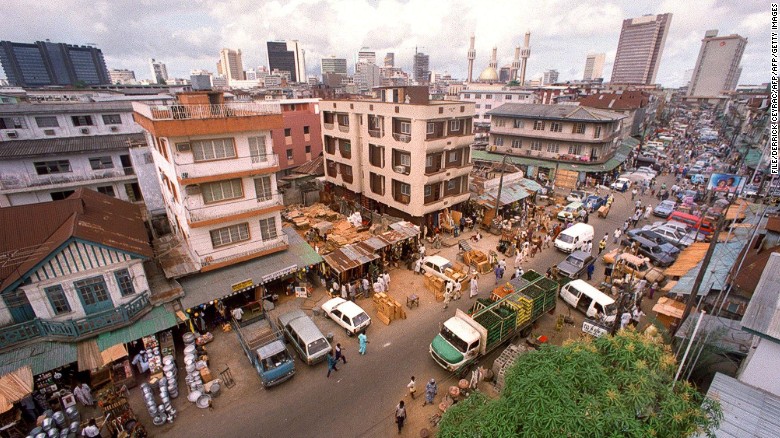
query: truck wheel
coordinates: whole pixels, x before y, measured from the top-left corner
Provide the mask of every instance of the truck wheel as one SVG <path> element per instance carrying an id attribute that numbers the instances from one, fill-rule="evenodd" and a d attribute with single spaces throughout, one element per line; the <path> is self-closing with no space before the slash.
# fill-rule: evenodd
<path id="1" fill-rule="evenodd" d="M 345 329 L 346 333 L 346 334 L 348 337 L 352 337 L 354 335 L 349 329 Z"/>
<path id="2" fill-rule="evenodd" d="M 520 333 L 521 337 L 526 338 L 531 334 L 533 328 L 530 324 L 529 326 L 523 329 Z"/>

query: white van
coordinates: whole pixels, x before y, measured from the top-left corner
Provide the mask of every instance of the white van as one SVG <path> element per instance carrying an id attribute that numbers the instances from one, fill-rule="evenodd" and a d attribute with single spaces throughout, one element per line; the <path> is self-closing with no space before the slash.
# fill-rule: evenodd
<path id="1" fill-rule="evenodd" d="M 588 242 L 592 243 L 594 236 L 594 229 L 591 225 L 583 223 L 576 223 L 560 232 L 554 243 L 555 247 L 563 252 L 570 253 L 576 250 L 583 249 Z"/>
<path id="2" fill-rule="evenodd" d="M 614 321 L 616 316 L 617 310 L 614 299 L 603 293 L 583 280 L 580 279 L 569 282 L 560 289 L 560 295 L 563 300 L 571 306 L 580 310 L 589 318 L 595 318 L 599 315 L 606 316 L 605 322 L 610 322 Z"/>

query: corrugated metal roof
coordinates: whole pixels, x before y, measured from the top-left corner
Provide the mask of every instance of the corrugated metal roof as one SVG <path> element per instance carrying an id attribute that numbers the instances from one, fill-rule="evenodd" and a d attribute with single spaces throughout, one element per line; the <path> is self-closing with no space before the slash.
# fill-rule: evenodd
<path id="1" fill-rule="evenodd" d="M 158 332 L 171 328 L 177 324 L 177 319 L 174 313 L 170 312 L 162 306 L 154 307 L 149 313 L 148 313 L 131 325 L 109 332 L 103 333 L 98 336 L 97 341 L 98 348 L 102 351 L 107 349 L 114 345 L 127 343 Z"/>
<path id="2" fill-rule="evenodd" d="M 743 329 L 763 337 L 770 337 L 780 342 L 780 254 L 772 253 L 767 263 L 760 280 L 746 309 L 742 321 Z"/>
<path id="3" fill-rule="evenodd" d="M 697 296 L 702 296 L 707 295 L 710 289 L 721 290 L 725 288 L 728 275 L 746 241 L 738 240 L 740 241 L 724 242 L 716 244 L 714 251 L 707 270 L 704 275 L 703 280 L 698 292 Z M 677 284 L 671 289 L 671 293 L 687 295 L 691 293 L 696 278 L 702 266 L 703 260 L 700 259 L 700 262 L 679 279 Z"/>
<path id="4" fill-rule="evenodd" d="M 34 375 L 40 374 L 51 370 L 77 361 L 77 349 L 76 344 L 44 341 L 11 350 L 0 354 L 0 375 L 6 374 L 25 365 L 30 365 Z"/>
<path id="5" fill-rule="evenodd" d="M 94 152 L 102 152 L 112 150 L 127 150 L 131 145 L 146 145 L 145 135 L 141 133 L 123 134 L 88 136 L 60 138 L 47 138 L 24 140 L 19 140 L 0 142 L 0 158 L 9 159 L 73 153 Z"/>
<path id="6" fill-rule="evenodd" d="M 346 245 L 327 254 L 323 258 L 328 265 L 338 273 L 344 272 L 362 265 L 378 258 L 373 247 L 368 245 L 363 242 L 357 242 L 357 243 Z"/>
<path id="7" fill-rule="evenodd" d="M 739 321 L 716 316 L 714 315 L 704 314 L 700 327 L 698 336 L 707 333 L 707 344 L 729 353 L 734 353 L 739 355 L 746 356 L 752 343 L 753 335 L 741 330 L 741 322 Z M 681 340 L 686 340 L 692 330 L 692 326 L 698 321 L 699 316 L 692 318 L 687 318 L 682 323 L 677 331 L 675 336 Z"/>
<path id="8" fill-rule="evenodd" d="M 537 167 L 552 168 L 556 167 L 560 170 L 567 170 L 581 172 L 601 172 L 613 170 L 625 161 L 629 153 L 639 142 L 630 138 L 623 141 L 621 145 L 616 149 L 614 156 L 602 164 L 596 164 L 585 162 L 573 162 L 565 161 L 545 160 L 537 158 L 507 155 L 507 162 L 514 164 L 529 165 Z M 472 150 L 472 160 L 482 161 L 499 162 L 503 160 L 504 155 L 481 150 Z"/>
<path id="9" fill-rule="evenodd" d="M 708 243 L 700 242 L 695 242 L 681 252 L 676 261 L 663 272 L 668 277 L 680 277 L 684 275 L 699 264 L 703 259 L 709 245 Z"/>
<path id="10" fill-rule="evenodd" d="M 281 230 L 288 236 L 289 246 L 287 250 L 254 259 L 217 270 L 185 277 L 178 280 L 185 292 L 185 296 L 181 300 L 184 309 L 216 299 L 221 298 L 231 293 L 230 285 L 250 279 L 257 285 L 263 283 L 263 276 L 273 274 L 284 270 L 292 266 L 299 268 L 310 266 L 322 262 L 323 258 L 290 227 L 285 227 Z M 222 289 L 214 286 L 221 285 Z"/>
<path id="11" fill-rule="evenodd" d="M 409 222 L 405 221 L 401 221 L 390 224 L 389 227 L 392 229 L 402 233 L 408 238 L 418 236 L 420 233 L 419 227 Z"/>
<path id="12" fill-rule="evenodd" d="M 597 122 L 608 122 L 626 118 L 626 116 L 616 112 L 570 105 L 555 105 L 535 104 L 507 103 L 487 112 L 490 116 L 528 117 L 532 117 L 550 120 L 584 121 Z"/>
<path id="13" fill-rule="evenodd" d="M 707 393 L 707 397 L 720 403 L 724 417 L 714 435 L 720 438 L 763 438 L 780 436 L 780 397 L 746 384 L 738 380 L 717 372 Z M 699 435 L 700 438 L 706 435 Z"/>

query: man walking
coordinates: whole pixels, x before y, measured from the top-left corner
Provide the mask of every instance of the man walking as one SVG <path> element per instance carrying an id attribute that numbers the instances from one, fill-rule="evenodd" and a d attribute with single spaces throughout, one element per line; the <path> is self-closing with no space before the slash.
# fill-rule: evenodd
<path id="1" fill-rule="evenodd" d="M 478 295 L 478 276 L 475 274 L 473 278 L 471 280 L 470 289 L 470 293 L 469 298 L 473 298 L 474 296 Z"/>
<path id="2" fill-rule="evenodd" d="M 437 387 L 435 379 L 432 378 L 426 385 L 425 400 L 423 406 L 429 404 L 433 404 L 434 398 L 437 393 Z"/>
<path id="3" fill-rule="evenodd" d="M 608 238 L 608 234 L 606 232 L 604 236 L 599 243 L 599 246 L 598 255 L 602 255 L 601 254 L 606 247 Z"/>
<path id="4" fill-rule="evenodd" d="M 364 355 L 366 354 L 366 350 L 367 344 L 368 343 L 366 334 L 363 332 L 358 335 L 359 345 L 359 354 Z"/>
<path id="5" fill-rule="evenodd" d="M 613 243 L 618 243 L 620 237 L 622 233 L 620 228 L 618 228 L 614 231 L 613 236 Z"/>
<path id="6" fill-rule="evenodd" d="M 409 391 L 410 397 L 415 400 L 416 386 L 415 377 L 411 375 L 411 379 L 410 381 L 407 385 L 407 387 Z"/>
<path id="7" fill-rule="evenodd" d="M 595 268 L 595 263 L 591 263 L 587 268 L 587 279 L 590 281 L 594 272 Z"/>
<path id="8" fill-rule="evenodd" d="M 335 360 L 337 363 L 339 359 L 342 359 L 344 364 L 348 363 L 347 362 L 341 346 L 340 343 L 337 343 L 335 349 Z"/>
<path id="9" fill-rule="evenodd" d="M 337 367 L 336 369 L 337 360 L 334 355 L 332 351 L 329 351 L 327 357 L 327 365 L 328 363 L 327 377 L 329 378 L 331 371 L 338 371 Z"/>
<path id="10" fill-rule="evenodd" d="M 406 419 L 406 412 L 403 399 L 399 403 L 396 408 L 395 415 L 395 419 L 397 424 L 398 430 L 398 434 L 401 434 L 405 419 Z"/>

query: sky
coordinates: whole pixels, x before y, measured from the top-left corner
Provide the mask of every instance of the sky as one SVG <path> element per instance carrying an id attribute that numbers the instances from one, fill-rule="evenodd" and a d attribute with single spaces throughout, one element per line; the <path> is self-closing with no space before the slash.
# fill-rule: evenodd
<path id="1" fill-rule="evenodd" d="M 350 67 L 362 46 L 377 51 L 377 62 L 381 64 L 386 52 L 394 52 L 396 65 L 410 72 L 415 49 L 430 54 L 430 69 L 464 79 L 467 74 L 467 54 L 470 33 L 476 34 L 475 77 L 488 65 L 492 46 L 498 46 L 498 66 L 509 64 L 526 31 L 532 32 L 527 77 L 533 79 L 549 69 L 558 69 L 561 81 L 581 79 L 587 53 L 606 53 L 605 81 L 610 77 L 623 19 L 649 14 L 673 13 L 672 20 L 656 81 L 667 87 L 685 86 L 685 71 L 694 68 L 704 33 L 710 29 L 719 29 L 719 35 L 738 34 L 748 39 L 740 84 L 761 84 L 770 80 L 770 2 L 751 0 L 648 1 L 596 0 L 497 0 L 489 1 L 440 0 L 227 0 L 63 0 L 53 1 L 3 0 L 3 18 L 0 22 L 0 39 L 26 43 L 46 39 L 73 44 L 95 44 L 103 53 L 109 69 L 134 69 L 137 79 L 150 79 L 149 58 L 165 62 L 170 77 L 188 77 L 191 69 L 204 69 L 214 72 L 221 48 L 242 49 L 244 70 L 267 64 L 266 40 L 297 39 L 306 51 L 307 74 L 319 75 L 320 59 L 331 55 L 347 59 Z"/>

